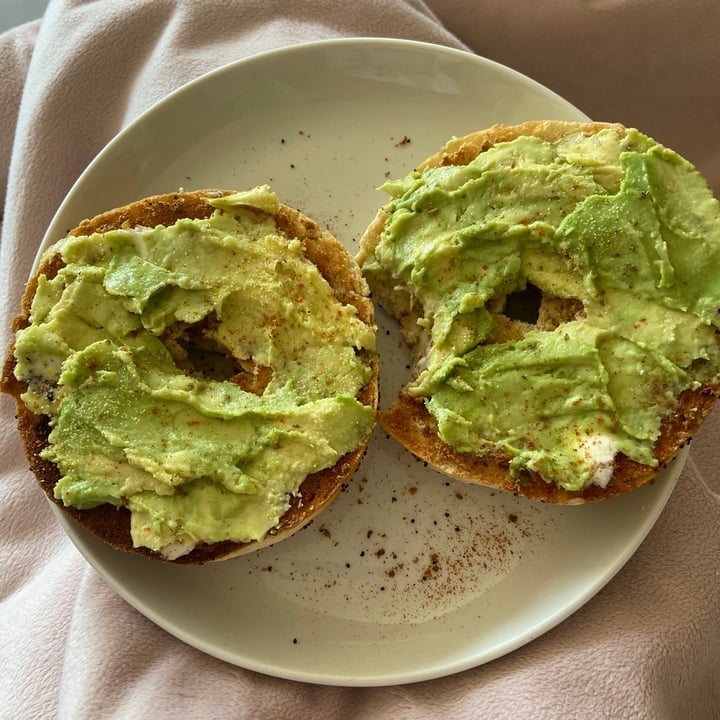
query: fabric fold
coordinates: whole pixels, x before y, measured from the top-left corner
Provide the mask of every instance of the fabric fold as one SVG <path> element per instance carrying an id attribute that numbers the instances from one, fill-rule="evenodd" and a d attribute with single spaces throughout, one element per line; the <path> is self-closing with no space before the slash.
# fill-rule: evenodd
<path id="1" fill-rule="evenodd" d="M 639 550 L 599 594 L 562 624 L 506 657 L 457 675 L 401 687 L 349 688 L 317 686 L 278 679 L 235 667 L 186 645 L 141 615 L 100 578 L 70 542 L 30 474 L 16 433 L 12 401 L 0 397 L 0 637 L 0 717 L 127 718 L 151 712 L 155 718 L 402 718 L 619 718 L 714 718 L 720 706 L 720 673 L 716 670 L 720 640 L 720 484 L 717 471 L 720 416 L 716 411 L 693 443 L 689 461 L 663 514 Z M 389 36 L 431 42 L 473 51 L 535 76 L 597 119 L 655 125 L 644 129 L 670 145 L 674 140 L 720 189 L 720 151 L 714 137 L 720 101 L 717 83 L 684 74 L 704 68 L 706 78 L 715 78 L 720 59 L 714 36 L 720 17 L 715 4 L 669 2 L 661 14 L 642 2 L 649 33 L 669 40 L 680 60 L 646 40 L 639 58 L 632 42 L 644 28 L 635 3 L 474 3 L 469 0 L 356 0 L 344 3 L 241 1 L 143 0 L 130 4 L 117 0 L 51 0 L 45 18 L 0 35 L 0 176 L 4 205 L 0 251 L 0 284 L 4 297 L 0 319 L 0 349 L 8 346 L 10 327 L 36 252 L 53 215 L 78 176 L 114 135 L 165 95 L 203 73 L 255 53 L 307 41 L 354 36 Z M 627 84 L 623 73 L 637 62 L 642 66 Z"/>

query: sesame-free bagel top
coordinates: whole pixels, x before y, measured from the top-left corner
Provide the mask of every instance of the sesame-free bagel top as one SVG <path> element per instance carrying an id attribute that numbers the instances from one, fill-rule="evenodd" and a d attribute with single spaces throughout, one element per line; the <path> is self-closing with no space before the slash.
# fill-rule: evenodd
<path id="1" fill-rule="evenodd" d="M 631 489 L 651 479 L 691 435 L 713 405 L 720 364 L 718 334 L 720 299 L 720 205 L 699 173 L 684 159 L 636 130 L 603 123 L 536 122 L 517 126 L 498 126 L 454 140 L 406 177 L 383 185 L 391 198 L 364 235 L 359 259 L 375 297 L 402 325 L 405 336 L 416 352 L 415 370 L 393 407 L 379 414 L 379 422 L 409 449 L 449 474 L 540 499 L 565 503 L 602 499 Z"/>
<path id="2" fill-rule="evenodd" d="M 209 191 L 155 197 L 115 212 L 87 222 L 49 250 L 26 295 L 25 312 L 17 322 L 15 343 L 4 372 L 3 388 L 17 397 L 21 427 L 31 464 L 55 501 L 102 538 L 123 549 L 131 549 L 113 526 L 128 524 L 133 548 L 171 560 L 196 561 L 225 557 L 282 537 L 304 523 L 336 493 L 358 463 L 373 425 L 376 396 L 375 327 L 365 285 L 340 243 L 298 212 L 281 205 L 268 187 L 240 193 Z M 38 418 L 45 418 L 50 432 L 43 438 Z M 123 508 L 109 523 L 107 507 Z M 54 470 L 54 481 L 47 484 L 48 468 Z M 304 504 L 301 488 L 309 477 Z"/>

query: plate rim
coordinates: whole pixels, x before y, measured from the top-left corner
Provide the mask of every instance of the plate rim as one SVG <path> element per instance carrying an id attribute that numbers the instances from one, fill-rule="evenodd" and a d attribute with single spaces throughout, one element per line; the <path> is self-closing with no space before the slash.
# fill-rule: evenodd
<path id="1" fill-rule="evenodd" d="M 542 93 L 551 96 L 577 115 L 579 120 L 591 120 L 577 106 L 530 76 L 501 63 L 468 50 L 426 41 L 397 38 L 364 36 L 328 38 L 296 43 L 258 52 L 223 64 L 181 84 L 147 107 L 113 135 L 99 150 L 71 185 L 54 213 L 42 238 L 30 275 L 36 271 L 41 254 L 58 238 L 56 226 L 62 227 L 61 221 L 76 192 L 85 180 L 114 148 L 123 141 L 125 136 L 135 131 L 136 127 L 146 122 L 148 117 L 158 112 L 165 105 L 177 101 L 177 98 L 241 66 L 246 66 L 291 54 L 327 48 L 360 46 L 376 46 L 393 49 L 406 49 L 442 55 L 485 66 L 527 84 Z"/>
<path id="2" fill-rule="evenodd" d="M 77 525 L 49 500 L 51 508 L 73 544 L 91 567 L 121 598 L 142 615 L 169 634 L 194 649 L 234 666 L 279 679 L 321 686 L 348 687 L 389 687 L 410 684 L 443 678 L 477 668 L 502 658 L 529 645 L 557 627 L 587 604 L 611 582 L 636 553 L 654 527 L 665 508 L 685 465 L 689 450 L 686 446 L 665 469 L 664 476 L 658 479 L 664 485 L 641 526 L 634 531 L 632 543 L 627 544 L 611 565 L 581 592 L 552 614 L 528 627 L 526 631 L 473 656 L 439 666 L 431 664 L 422 669 L 392 673 L 380 673 L 359 677 L 350 673 L 330 675 L 303 670 L 295 670 L 247 657 L 241 664 L 232 653 L 218 648 L 181 628 L 149 609 L 147 603 L 125 587 L 114 576 L 110 578 L 93 550 L 88 551 L 88 544 L 101 543 Z M 154 562 L 145 558 L 132 558 L 141 562 Z M 197 566 L 183 566 L 185 571 Z M 611 502 L 623 500 L 615 497 Z"/>

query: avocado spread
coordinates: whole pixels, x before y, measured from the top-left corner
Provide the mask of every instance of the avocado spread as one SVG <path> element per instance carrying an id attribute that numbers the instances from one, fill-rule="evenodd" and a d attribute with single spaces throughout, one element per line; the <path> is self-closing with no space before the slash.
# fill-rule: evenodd
<path id="1" fill-rule="evenodd" d="M 700 174 L 680 156 L 632 128 L 623 139 L 610 127 L 588 138 L 581 133 L 552 143 L 528 135 L 496 145 L 466 165 L 431 168 L 385 184 L 382 188 L 393 198 L 385 208 L 388 215 L 377 246 L 362 263 L 371 286 L 377 283 L 405 288 L 411 305 L 422 307 L 418 323 L 427 329 L 428 341 L 407 392 L 421 399 L 437 422 L 440 437 L 456 450 L 481 455 L 498 451 L 510 458 L 510 471 L 521 482 L 524 470 L 534 471 L 573 492 L 592 482 L 604 487 L 610 479 L 617 451 L 645 465 L 657 465 L 653 451 L 663 417 L 672 411 L 679 393 L 716 377 L 720 363 L 717 334 L 720 303 L 720 206 Z M 497 328 L 508 319 L 510 299 L 538 287 L 544 299 L 559 298 L 579 311 L 548 327 L 530 320 L 516 337 L 503 336 Z"/>
<path id="2" fill-rule="evenodd" d="M 329 467 L 366 439 L 374 423 L 374 411 L 355 398 L 372 373 L 368 358 L 375 348 L 374 328 L 359 320 L 355 307 L 340 302 L 316 266 L 305 258 L 301 241 L 284 236 L 276 227 L 277 198 L 265 187 L 207 201 L 216 208 L 208 219 L 182 219 L 171 226 L 125 229 L 62 239 L 45 256 L 59 255 L 65 264 L 55 277 L 40 276 L 29 326 L 16 334 L 16 376 L 28 384 L 23 400 L 32 411 L 51 416 L 49 444 L 41 455 L 56 464 L 62 474 L 54 493 L 64 504 L 85 510 L 107 502 L 130 509 L 133 542 L 173 558 L 189 552 L 197 543 L 261 540 L 278 522 L 307 474 Z"/>

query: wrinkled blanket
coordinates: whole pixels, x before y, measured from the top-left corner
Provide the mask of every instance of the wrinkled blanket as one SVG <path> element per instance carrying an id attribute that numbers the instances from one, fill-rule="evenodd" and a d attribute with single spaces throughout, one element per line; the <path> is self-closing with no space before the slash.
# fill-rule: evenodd
<path id="1" fill-rule="evenodd" d="M 692 444 L 690 458 L 660 519 L 631 560 L 598 595 L 559 626 L 505 657 L 452 676 L 404 686 L 361 688 L 330 687 L 283 680 L 239 668 L 193 649 L 153 624 L 116 594 L 88 564 L 64 534 L 28 470 L 14 425 L 14 404 L 0 397 L 0 717 L 7 718 L 273 718 L 589 718 L 720 718 L 720 480 L 719 415 L 715 413 Z M 365 0 L 338 2 L 243 0 L 95 0 L 52 0 L 43 19 L 0 35 L 0 190 L 3 209 L 0 280 L 3 295 L 0 346 L 7 347 L 9 324 L 45 229 L 73 182 L 102 147 L 137 115 L 180 85 L 218 66 L 262 51 L 305 41 L 344 36 L 393 36 L 465 48 L 523 72 L 556 91 L 592 117 L 636 126 L 693 160 L 720 192 L 720 43 L 720 5 L 711 1 L 606 0 L 602 2 L 465 0 Z"/>

